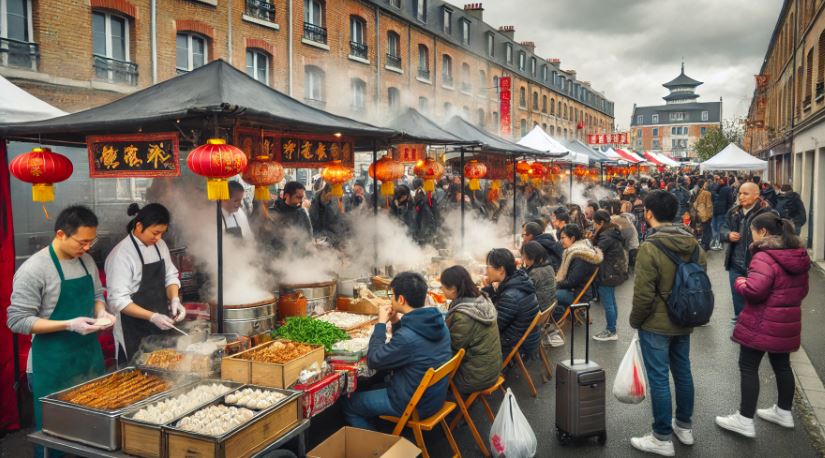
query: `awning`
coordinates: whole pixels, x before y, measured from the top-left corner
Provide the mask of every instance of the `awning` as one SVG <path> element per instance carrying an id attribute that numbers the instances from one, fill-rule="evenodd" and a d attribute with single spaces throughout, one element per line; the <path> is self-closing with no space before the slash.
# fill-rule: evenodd
<path id="1" fill-rule="evenodd" d="M 615 149 L 616 153 L 620 155 L 623 159 L 631 163 L 636 164 L 645 160 L 630 152 L 620 149 Z"/>
<path id="2" fill-rule="evenodd" d="M 605 149 L 601 149 L 601 152 L 610 159 L 616 161 L 626 161 L 623 157 L 618 154 L 612 147 L 609 146 Z"/>
<path id="3" fill-rule="evenodd" d="M 647 152 L 642 152 L 643 157 L 649 161 L 650 162 L 657 166 L 664 166 L 666 165 L 657 158 L 655 157 L 653 153 Z"/>
<path id="4" fill-rule="evenodd" d="M 389 122 L 386 127 L 401 133 L 392 139 L 394 143 L 421 143 L 431 145 L 444 145 L 473 144 L 473 142 L 462 139 L 444 130 L 432 121 L 413 108 L 407 108 L 404 112 Z"/>
<path id="5" fill-rule="evenodd" d="M 522 146 L 492 134 L 490 134 L 475 126 L 458 116 L 453 116 L 445 126 L 446 130 L 458 137 L 466 141 L 478 144 L 484 152 L 500 153 L 552 157 L 558 157 L 558 155 L 540 151 Z"/>
<path id="6" fill-rule="evenodd" d="M 654 157 L 658 159 L 663 165 L 671 167 L 679 167 L 683 164 L 663 154 L 659 153 L 649 153 Z"/>
<path id="7" fill-rule="evenodd" d="M 32 95 L 9 81 L 0 75 L 0 123 L 24 122 L 47 119 L 53 118 L 66 115 L 67 113 Z"/>
<path id="8" fill-rule="evenodd" d="M 570 150 L 544 131 L 544 130 L 536 124 L 533 129 L 518 141 L 518 144 L 530 148 L 541 151 L 558 154 L 567 154 Z"/>

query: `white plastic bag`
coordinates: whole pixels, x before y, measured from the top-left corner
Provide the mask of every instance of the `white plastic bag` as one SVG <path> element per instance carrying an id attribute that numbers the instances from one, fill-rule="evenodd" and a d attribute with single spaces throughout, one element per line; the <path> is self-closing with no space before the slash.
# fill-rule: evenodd
<path id="1" fill-rule="evenodd" d="M 614 381 L 613 394 L 620 402 L 630 404 L 637 404 L 643 401 L 647 394 L 647 383 L 646 372 L 638 336 L 634 336 L 626 353 L 619 367 Z"/>
<path id="2" fill-rule="evenodd" d="M 493 423 L 490 434 L 491 451 L 494 457 L 519 458 L 530 458 L 536 455 L 537 447 L 537 439 L 529 423 L 521 411 L 511 390 L 508 387 L 502 403 Z"/>

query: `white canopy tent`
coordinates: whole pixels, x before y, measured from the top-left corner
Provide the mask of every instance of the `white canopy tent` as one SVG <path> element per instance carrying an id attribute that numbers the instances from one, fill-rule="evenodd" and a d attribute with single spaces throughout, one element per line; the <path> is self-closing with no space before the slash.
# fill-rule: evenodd
<path id="1" fill-rule="evenodd" d="M 540 151 L 561 154 L 568 154 L 557 159 L 563 161 L 570 161 L 575 164 L 581 164 L 588 165 L 590 159 L 587 155 L 572 151 L 557 140 L 545 132 L 540 126 L 536 125 L 533 129 L 518 141 L 517 144 Z"/>
<path id="2" fill-rule="evenodd" d="M 751 155 L 740 148 L 734 143 L 730 143 L 728 146 L 708 160 L 701 163 L 699 168 L 703 172 L 709 170 L 767 170 L 768 162 L 759 159 Z"/>
<path id="3" fill-rule="evenodd" d="M 615 151 L 612 147 L 608 146 L 607 148 L 602 148 L 601 150 L 604 155 L 613 160 L 617 161 L 621 161 L 628 162 L 624 158 Z"/>
<path id="4" fill-rule="evenodd" d="M 0 76 L 0 123 L 21 122 L 40 120 L 66 115 L 67 113 L 39 99 Z"/>

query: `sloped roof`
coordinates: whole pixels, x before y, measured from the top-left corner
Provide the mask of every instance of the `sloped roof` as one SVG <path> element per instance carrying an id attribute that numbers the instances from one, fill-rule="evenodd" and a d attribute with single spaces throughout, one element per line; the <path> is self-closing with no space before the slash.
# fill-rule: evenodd
<path id="1" fill-rule="evenodd" d="M 386 127 L 401 132 L 399 136 L 393 138 L 393 140 L 414 143 L 439 144 L 472 144 L 475 142 L 462 139 L 443 129 L 429 119 L 413 108 L 408 108 L 398 116 L 389 122 Z"/>
<path id="2" fill-rule="evenodd" d="M 663 84 L 663 86 L 669 89 L 673 87 L 685 86 L 690 87 L 697 87 L 704 83 L 687 76 L 684 71 L 684 64 L 683 62 L 680 75 L 668 82 Z"/>
<path id="3" fill-rule="evenodd" d="M 537 156 L 546 156 L 555 157 L 556 155 L 539 151 L 519 145 L 497 136 L 486 132 L 479 128 L 471 124 L 459 116 L 454 116 L 446 123 L 445 128 L 456 136 L 465 140 L 470 141 L 479 145 L 483 151 L 497 153 L 504 153 L 527 154 Z"/>
<path id="4" fill-rule="evenodd" d="M 0 123 L 19 122 L 23 122 L 47 119 L 56 117 L 66 115 L 67 113 L 32 95 L 23 89 L 15 85 L 0 75 Z"/>
<path id="5" fill-rule="evenodd" d="M 600 151 L 595 150 L 589 146 L 578 140 L 575 139 L 565 142 L 565 145 L 572 151 L 588 155 L 593 161 L 600 162 L 610 162 L 615 160 L 609 157 Z"/>
<path id="6" fill-rule="evenodd" d="M 308 133 L 339 133 L 360 138 L 389 138 L 397 132 L 332 114 L 298 101 L 254 79 L 222 60 L 218 59 L 192 71 L 141 90 L 105 105 L 45 121 L 0 125 L 0 136 L 15 137 L 37 134 L 46 144 L 49 139 L 60 141 L 83 141 L 86 135 L 98 133 L 114 133 L 175 131 L 178 125 L 188 120 L 200 128 L 208 129 L 214 116 L 224 118 L 239 118 L 260 122 L 269 128 Z"/>
<path id="7" fill-rule="evenodd" d="M 517 142 L 519 145 L 538 150 L 553 153 L 561 154 L 563 155 L 569 152 L 568 148 L 563 145 L 558 141 L 548 134 L 539 126 L 535 125 L 533 129 L 529 132 Z"/>

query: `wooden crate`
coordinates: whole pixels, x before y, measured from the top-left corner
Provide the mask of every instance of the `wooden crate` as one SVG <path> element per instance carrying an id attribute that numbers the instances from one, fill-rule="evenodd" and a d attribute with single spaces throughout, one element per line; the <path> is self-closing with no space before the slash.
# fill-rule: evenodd
<path id="1" fill-rule="evenodd" d="M 166 456 L 173 458 L 181 457 L 192 458 L 245 458 L 250 457 L 278 439 L 297 425 L 302 419 L 301 398 L 294 395 L 290 400 L 283 403 L 273 410 L 265 413 L 233 433 L 220 438 L 212 438 L 205 436 L 184 433 L 174 429 L 165 429 L 166 439 Z"/>
<path id="2" fill-rule="evenodd" d="M 163 456 L 164 447 L 162 430 L 160 425 L 154 428 L 150 428 L 142 425 L 121 421 L 122 437 L 122 449 L 124 453 L 146 458 L 159 458 Z"/>
<path id="3" fill-rule="evenodd" d="M 224 358 L 222 362 L 222 372 L 221 377 L 228 380 L 254 384 L 267 387 L 280 388 L 287 388 L 297 381 L 301 371 L 309 367 L 314 363 L 322 364 L 324 360 L 324 346 L 317 346 L 309 353 L 301 357 L 282 364 L 260 362 L 243 359 L 245 354 L 267 345 L 272 345 L 274 342 L 268 342 L 228 358 Z"/>

